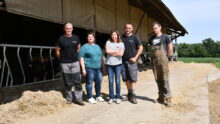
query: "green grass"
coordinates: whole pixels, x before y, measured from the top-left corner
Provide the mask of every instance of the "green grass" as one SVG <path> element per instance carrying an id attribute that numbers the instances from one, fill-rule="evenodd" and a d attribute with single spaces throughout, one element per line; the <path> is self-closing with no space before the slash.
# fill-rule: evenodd
<path id="1" fill-rule="evenodd" d="M 218 62 L 214 64 L 217 66 L 215 67 L 220 68 L 220 62 Z"/>
<path id="2" fill-rule="evenodd" d="M 185 63 L 189 63 L 193 62 L 198 63 L 211 63 L 215 64 L 217 68 L 220 68 L 220 58 L 190 58 L 186 57 L 188 58 L 182 57 L 180 57 L 179 60 L 184 62 Z"/>

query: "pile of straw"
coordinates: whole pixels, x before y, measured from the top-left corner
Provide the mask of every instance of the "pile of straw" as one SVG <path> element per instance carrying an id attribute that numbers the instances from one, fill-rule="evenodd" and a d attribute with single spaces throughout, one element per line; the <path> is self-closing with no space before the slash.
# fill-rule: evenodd
<path id="1" fill-rule="evenodd" d="M 62 108 L 67 107 L 66 101 L 63 97 L 61 93 L 56 91 L 45 92 L 39 91 L 35 92 L 29 91 L 27 91 L 23 93 L 21 98 L 10 103 L 0 105 L 0 115 L 1 119 L 0 120 L 0 124 L 3 123 L 13 123 L 20 119 L 24 119 L 32 117 L 36 117 L 43 116 L 55 113 L 55 112 L 59 112 Z"/>

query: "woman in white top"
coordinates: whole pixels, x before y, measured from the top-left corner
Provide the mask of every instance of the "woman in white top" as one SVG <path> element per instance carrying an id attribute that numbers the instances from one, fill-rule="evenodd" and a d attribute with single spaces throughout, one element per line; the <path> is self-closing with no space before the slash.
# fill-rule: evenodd
<path id="1" fill-rule="evenodd" d="M 110 39 L 106 42 L 106 46 L 105 48 L 107 55 L 106 64 L 108 76 L 109 82 L 109 95 L 110 99 L 109 100 L 109 104 L 111 104 L 116 98 L 116 103 L 119 104 L 121 100 L 120 99 L 120 89 L 121 91 L 120 83 L 120 79 L 122 67 L 122 57 L 124 53 L 124 45 L 120 38 L 118 31 L 113 31 L 112 30 Z M 116 87 L 116 96 L 114 96 L 114 79 L 115 79 Z M 115 75 L 115 78 L 114 77 Z"/>

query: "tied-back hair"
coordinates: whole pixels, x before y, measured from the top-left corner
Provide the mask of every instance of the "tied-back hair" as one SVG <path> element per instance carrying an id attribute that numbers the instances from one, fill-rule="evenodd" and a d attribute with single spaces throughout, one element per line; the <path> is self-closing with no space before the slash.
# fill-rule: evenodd
<path id="1" fill-rule="evenodd" d="M 113 30 L 112 32 L 111 30 L 110 41 L 113 42 L 113 41 L 112 37 L 111 37 L 113 33 L 116 33 L 117 35 L 117 43 L 119 43 L 123 41 L 121 40 L 119 32 L 117 30 Z"/>

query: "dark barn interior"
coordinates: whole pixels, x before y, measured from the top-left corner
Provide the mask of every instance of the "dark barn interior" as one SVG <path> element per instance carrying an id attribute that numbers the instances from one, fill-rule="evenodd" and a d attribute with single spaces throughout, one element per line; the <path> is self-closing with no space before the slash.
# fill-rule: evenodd
<path id="1" fill-rule="evenodd" d="M 61 24 L 47 21 L 36 19 L 30 17 L 18 15 L 2 11 L 0 11 L 0 39 L 0 43 L 13 44 L 29 45 L 48 46 L 54 46 L 56 43 L 57 38 L 64 33 L 63 30 L 63 25 Z M 73 33 L 79 36 L 82 44 L 86 43 L 86 36 L 88 32 L 90 32 L 91 31 L 85 29 L 74 27 L 74 29 Z M 109 36 L 108 34 L 107 34 L 96 32 L 96 38 L 97 44 L 98 44 L 103 48 L 105 43 Z"/>
<path id="2" fill-rule="evenodd" d="M 13 44 L 20 45 L 43 46 L 52 46 L 52 47 L 56 45 L 57 38 L 64 33 L 62 24 L 41 20 L 25 16 L 9 13 L 4 11 L 0 11 L 0 44 Z M 22 48 L 19 53 L 22 63 L 26 77 L 25 83 L 27 83 L 35 81 L 39 81 L 52 78 L 51 69 L 51 63 L 49 60 L 49 50 L 42 50 L 43 58 L 43 63 L 40 59 L 39 49 L 33 49 L 32 52 L 32 57 L 33 55 L 32 62 L 29 56 L 29 52 L 28 49 Z M 7 48 L 6 54 L 13 78 L 13 85 L 17 85 L 23 83 L 23 78 L 17 55 L 17 48 Z M 73 34 L 79 35 L 82 45 L 86 43 L 87 41 L 86 37 L 88 32 L 91 30 L 81 29 L 83 28 L 74 27 Z M 108 34 L 100 33 L 95 31 L 96 36 L 96 40 L 97 44 L 99 44 L 101 48 L 104 48 L 105 43 L 109 36 Z M 55 74 L 59 72 L 59 65 L 53 50 L 52 55 Z M 6 84 L 7 75 L 3 75 L 3 82 L 2 87 L 10 84 Z M 3 60 L 3 54 L 0 54 L 0 60 Z M 4 51 L 2 47 L 0 47 L 0 51 Z M 5 68 L 5 73 L 9 72 Z M 1 73 L 0 76 L 2 79 Z M 37 77 L 37 79 L 33 78 Z M 46 78 L 45 76 L 46 73 Z M 10 78 L 9 81 L 10 83 Z"/>

